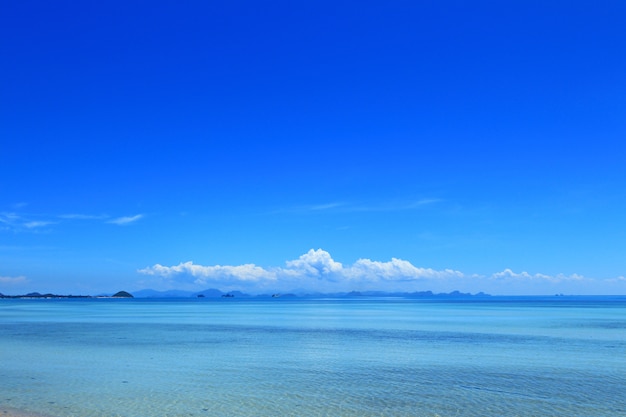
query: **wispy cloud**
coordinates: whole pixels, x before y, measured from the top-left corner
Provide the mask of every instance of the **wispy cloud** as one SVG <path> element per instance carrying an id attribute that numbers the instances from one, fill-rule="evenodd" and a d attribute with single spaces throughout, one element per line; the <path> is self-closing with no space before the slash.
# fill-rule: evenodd
<path id="1" fill-rule="evenodd" d="M 31 231 L 57 223 L 55 221 L 47 220 L 33 220 L 33 217 L 37 218 L 42 216 L 26 216 L 12 212 L 4 212 L 0 214 L 0 223 L 1 229 L 7 230 L 18 231 L 30 230 Z"/>
<path id="2" fill-rule="evenodd" d="M 113 218 L 109 215 L 105 214 L 94 214 L 72 213 L 56 215 L 37 213 L 24 213 L 13 211 L 0 212 L 0 231 L 27 232 L 35 232 L 40 231 L 47 226 L 60 225 L 75 221 L 92 221 L 97 222 L 99 221 L 119 225 L 127 225 L 135 222 L 144 217 L 143 213 L 131 216 L 124 216 Z"/>
<path id="3" fill-rule="evenodd" d="M 415 201 L 407 206 L 407 208 L 416 208 L 424 206 L 442 202 L 444 201 L 443 199 L 435 198 L 426 198 Z"/>
<path id="4" fill-rule="evenodd" d="M 444 200 L 433 198 L 429 198 L 408 202 L 392 202 L 376 204 L 367 204 L 350 206 L 346 207 L 346 211 L 359 212 L 389 212 L 415 210 L 426 206 L 441 202 Z"/>
<path id="5" fill-rule="evenodd" d="M 0 276 L 0 284 L 7 285 L 16 285 L 23 284 L 27 282 L 27 278 L 24 276 L 11 277 L 9 276 Z"/>
<path id="6" fill-rule="evenodd" d="M 311 204 L 307 205 L 303 205 L 288 207 L 283 207 L 269 212 L 269 214 L 305 214 L 325 212 L 331 212 L 336 210 L 341 207 L 345 206 L 345 203 L 339 202 L 328 202 L 330 203 Z"/>
<path id="7" fill-rule="evenodd" d="M 136 214 L 138 215 L 120 217 L 110 220 L 107 223 L 119 225 L 127 225 L 135 222 L 139 220 L 145 216 L 142 214 Z"/>
<path id="8" fill-rule="evenodd" d="M 436 204 L 445 200 L 437 198 L 426 198 L 413 201 L 391 202 L 363 203 L 332 202 L 326 203 L 298 206 L 276 210 L 272 214 L 283 213 L 305 214 L 310 213 L 342 213 L 365 212 L 388 212 L 414 210 L 423 208 L 426 206 Z"/>
<path id="9" fill-rule="evenodd" d="M 109 218 L 109 216 L 107 215 L 97 215 L 79 214 L 75 213 L 73 214 L 69 214 L 59 215 L 58 217 L 62 219 L 73 220 L 100 220 Z"/>
<path id="10" fill-rule="evenodd" d="M 19 220 L 20 216 L 15 213 L 11 212 L 1 212 L 0 215 L 0 223 L 9 224 L 13 224 Z"/>
<path id="11" fill-rule="evenodd" d="M 48 221 L 30 221 L 23 223 L 23 226 L 28 229 L 34 229 L 44 227 L 53 224 L 57 223 L 56 222 Z"/>
<path id="12" fill-rule="evenodd" d="M 312 211 L 324 211 L 328 210 L 335 209 L 345 206 L 345 203 L 338 202 L 335 202 L 331 203 L 326 203 L 324 204 L 312 205 L 304 208 L 307 210 Z"/>

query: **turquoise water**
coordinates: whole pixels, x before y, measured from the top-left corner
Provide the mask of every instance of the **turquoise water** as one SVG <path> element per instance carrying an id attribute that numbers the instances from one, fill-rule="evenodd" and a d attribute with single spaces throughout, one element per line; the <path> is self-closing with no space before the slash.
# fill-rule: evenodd
<path id="1" fill-rule="evenodd" d="M 326 300 L 242 300 L 238 299 L 142 300 L 97 299 L 77 300 L 0 300 L 0 409 L 57 417 L 246 416 L 499 416 L 626 416 L 626 300 L 580 300 L 563 297 L 552 300 L 529 299 L 442 301 L 388 299 Z"/>

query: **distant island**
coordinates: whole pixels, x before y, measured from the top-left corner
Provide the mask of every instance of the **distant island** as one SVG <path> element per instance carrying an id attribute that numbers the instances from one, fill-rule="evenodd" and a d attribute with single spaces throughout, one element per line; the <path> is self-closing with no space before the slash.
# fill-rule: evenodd
<path id="1" fill-rule="evenodd" d="M 134 298 L 134 296 L 128 292 L 124 291 L 119 291 L 112 296 L 112 298 Z"/>
<path id="2" fill-rule="evenodd" d="M 330 293 L 316 292 L 295 292 L 259 294 L 254 295 L 245 293 L 240 291 L 234 291 L 224 292 L 218 289 L 211 289 L 195 292 L 178 290 L 160 291 L 149 289 L 145 289 L 134 292 L 135 298 L 194 298 L 207 299 L 234 298 L 243 299 L 287 298 L 291 299 L 304 298 L 342 298 L 351 299 L 361 297 L 390 297 L 415 299 L 424 298 L 464 298 L 491 297 L 491 295 L 481 292 L 474 294 L 457 291 L 453 291 L 448 293 L 434 293 L 431 291 L 407 292 L 363 291 L 337 292 Z"/>
<path id="3" fill-rule="evenodd" d="M 101 295 L 103 296 L 81 295 L 63 295 L 48 293 L 43 294 L 36 292 L 20 295 L 5 295 L 0 292 L 0 299 L 4 298 L 13 299 L 76 299 L 99 298 L 134 298 L 134 296 L 128 292 L 124 291 L 120 291 L 111 296 Z"/>
<path id="4" fill-rule="evenodd" d="M 482 292 L 474 293 L 465 293 L 457 290 L 445 293 L 437 293 L 430 291 L 418 291 L 410 292 L 362 291 L 334 292 L 330 293 L 298 291 L 281 293 L 277 292 L 262 294 L 251 294 L 240 291 L 231 291 L 225 292 L 218 289 L 208 289 L 196 292 L 180 290 L 173 290 L 161 291 L 149 289 L 130 292 L 126 291 L 119 291 L 113 294 L 87 295 L 62 295 L 58 294 L 33 292 L 20 295 L 7 295 L 0 293 L 0 299 L 163 299 L 197 299 L 201 301 L 234 300 L 297 300 L 318 299 L 341 300 L 376 299 L 432 300 L 471 300 L 489 299 L 494 300 L 504 298 L 519 297 L 562 298 L 569 299 L 573 297 L 598 297 L 602 298 L 611 297 L 621 299 L 626 296 L 593 296 L 556 294 L 507 296 L 503 295 L 493 295 Z"/>
<path id="5" fill-rule="evenodd" d="M 209 289 L 197 292 L 184 291 L 180 290 L 159 291 L 148 289 L 137 291 L 133 294 L 127 291 L 119 291 L 112 295 L 62 295 L 58 294 L 33 292 L 21 295 L 7 295 L 0 293 L 0 299 L 77 299 L 100 298 L 188 298 L 214 299 L 225 298 L 251 299 L 278 298 L 286 299 L 303 298 L 327 298 L 350 299 L 362 297 L 389 297 L 413 299 L 428 298 L 471 298 L 490 297 L 490 295 L 481 292 L 476 294 L 453 291 L 449 293 L 435 293 L 431 291 L 409 292 L 358 291 L 329 293 L 313 292 L 302 292 L 259 294 L 255 295 L 237 291 L 223 292 L 217 289 Z"/>

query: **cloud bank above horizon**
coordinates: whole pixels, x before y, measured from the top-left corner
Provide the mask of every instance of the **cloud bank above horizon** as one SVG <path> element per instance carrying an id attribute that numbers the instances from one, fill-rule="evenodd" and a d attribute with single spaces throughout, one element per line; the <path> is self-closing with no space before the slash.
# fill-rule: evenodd
<path id="1" fill-rule="evenodd" d="M 136 271 L 150 278 L 140 283 L 159 289 L 177 289 L 200 290 L 215 287 L 226 290 L 241 290 L 257 293 L 279 291 L 316 292 L 365 291 L 399 291 L 404 292 L 425 291 L 446 292 L 457 290 L 476 293 L 483 291 L 497 294 L 516 293 L 516 287 L 533 288 L 529 294 L 551 294 L 555 292 L 572 292 L 589 293 L 590 288 L 602 289 L 611 286 L 626 286 L 624 277 L 602 280 L 589 279 L 577 274 L 563 275 L 530 274 L 526 272 L 517 273 L 509 269 L 489 275 L 467 274 L 457 270 L 449 269 L 438 270 L 413 266 L 411 262 L 396 258 L 384 262 L 361 258 L 350 265 L 345 265 L 333 259 L 328 251 L 311 249 L 297 259 L 288 261 L 281 267 L 263 267 L 253 264 L 231 265 L 200 265 L 189 261 L 170 266 L 158 264 Z"/>

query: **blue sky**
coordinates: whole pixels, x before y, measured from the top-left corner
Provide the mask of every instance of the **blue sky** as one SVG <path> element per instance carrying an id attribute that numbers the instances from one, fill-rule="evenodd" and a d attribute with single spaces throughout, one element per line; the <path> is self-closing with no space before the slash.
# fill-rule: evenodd
<path id="1" fill-rule="evenodd" d="M 620 1 L 445 1 L 341 2 L 271 1 L 267 2 L 53 1 L 4 2 L 0 15 L 0 218 L 0 292 L 10 294 L 31 291 L 92 294 L 127 289 L 240 289 L 248 291 L 329 290 L 483 291 L 498 294 L 626 294 L 626 29 L 626 4 Z"/>

